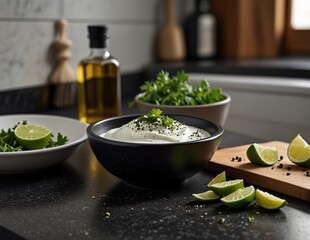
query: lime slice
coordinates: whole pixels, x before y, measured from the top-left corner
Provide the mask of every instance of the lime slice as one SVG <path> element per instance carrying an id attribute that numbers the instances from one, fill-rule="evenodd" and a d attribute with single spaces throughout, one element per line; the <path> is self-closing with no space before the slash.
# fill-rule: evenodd
<path id="1" fill-rule="evenodd" d="M 31 150 L 44 148 L 48 143 L 51 137 L 51 131 L 48 129 L 42 126 L 38 125 L 27 124 L 25 125 L 18 125 L 15 129 L 15 135 L 16 141 L 26 149 Z"/>
<path id="2" fill-rule="evenodd" d="M 250 204 L 254 199 L 255 195 L 255 188 L 252 186 L 250 186 L 245 188 L 239 189 L 228 195 L 222 198 L 221 199 L 220 201 L 226 206 L 232 208 L 243 208 Z"/>
<path id="3" fill-rule="evenodd" d="M 287 205 L 288 204 L 286 200 L 275 196 L 267 192 L 262 191 L 258 189 L 257 189 L 255 195 L 257 203 L 262 207 L 266 209 L 275 210 L 273 209 L 278 209 Z"/>
<path id="4" fill-rule="evenodd" d="M 269 166 L 273 165 L 277 162 L 278 158 L 278 150 L 276 149 L 278 148 L 265 146 L 255 143 L 248 148 L 246 153 L 249 160 L 254 164 L 264 166 Z"/>
<path id="5" fill-rule="evenodd" d="M 310 147 L 308 143 L 298 134 L 290 143 L 288 147 L 287 154 L 290 161 L 298 165 L 305 167 L 309 167 L 310 165 Z"/>
<path id="6" fill-rule="evenodd" d="M 244 184 L 243 179 L 238 179 L 234 180 L 226 181 L 219 183 L 217 183 L 210 185 L 210 189 L 216 194 L 220 196 L 226 196 L 235 191 L 239 189 L 244 187 Z"/>
<path id="7" fill-rule="evenodd" d="M 212 184 L 219 183 L 225 181 L 226 181 L 226 174 L 224 170 L 223 172 L 214 177 L 207 185 L 209 188 Z"/>
<path id="8" fill-rule="evenodd" d="M 200 193 L 194 194 L 192 194 L 192 196 L 195 200 L 202 201 L 214 201 L 219 199 L 220 197 L 213 192 L 212 190 L 208 190 L 208 191 Z"/>

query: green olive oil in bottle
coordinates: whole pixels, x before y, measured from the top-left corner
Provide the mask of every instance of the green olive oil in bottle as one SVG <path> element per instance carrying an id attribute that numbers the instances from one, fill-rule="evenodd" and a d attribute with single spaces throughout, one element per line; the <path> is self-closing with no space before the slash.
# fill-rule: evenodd
<path id="1" fill-rule="evenodd" d="M 95 121 L 112 117 L 117 116 L 121 114 L 120 63 L 110 54 L 108 49 L 109 41 L 109 32 L 107 26 L 88 26 L 89 37 L 90 41 L 90 52 L 89 56 L 81 61 L 78 66 L 78 105 L 79 119 L 84 122 L 89 123 L 95 122 Z"/>

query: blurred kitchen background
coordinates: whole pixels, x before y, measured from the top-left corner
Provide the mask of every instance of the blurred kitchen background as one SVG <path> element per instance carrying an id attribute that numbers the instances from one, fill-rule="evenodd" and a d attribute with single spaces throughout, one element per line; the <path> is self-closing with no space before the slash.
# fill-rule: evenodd
<path id="1" fill-rule="evenodd" d="M 75 71 L 79 61 L 89 54 L 89 43 L 87 35 L 87 24 L 105 24 L 109 26 L 111 34 L 110 53 L 121 62 L 122 84 L 122 96 L 124 102 L 130 101 L 139 90 L 139 86 L 146 80 L 154 79 L 159 70 L 166 70 L 173 74 L 177 71 L 183 69 L 190 73 L 190 81 L 194 84 L 202 78 L 206 77 L 213 87 L 219 86 L 233 98 L 225 129 L 231 131 L 268 140 L 291 140 L 297 133 L 301 133 L 306 140 L 310 140 L 310 9 L 309 0 L 210 0 L 210 8 L 216 24 L 215 53 L 210 59 L 197 57 L 185 57 L 191 47 L 197 52 L 197 45 L 186 46 L 191 35 L 186 35 L 185 28 L 186 24 L 195 27 L 189 18 L 203 14 L 196 9 L 197 0 L 121 0 L 0 0 L 0 114 L 44 112 L 50 108 L 50 91 L 48 78 L 53 67 L 53 59 L 51 59 L 52 44 L 55 39 L 55 22 L 63 17 L 68 20 L 67 37 L 74 43 L 69 49 L 72 55 L 69 60 L 70 65 Z M 167 49 L 167 41 L 159 45 L 160 32 L 167 21 L 166 14 L 170 6 L 170 16 L 183 32 L 184 46 L 178 45 L 177 54 L 170 48 L 172 54 L 176 54 L 174 59 L 167 59 L 162 54 L 163 49 Z"/>

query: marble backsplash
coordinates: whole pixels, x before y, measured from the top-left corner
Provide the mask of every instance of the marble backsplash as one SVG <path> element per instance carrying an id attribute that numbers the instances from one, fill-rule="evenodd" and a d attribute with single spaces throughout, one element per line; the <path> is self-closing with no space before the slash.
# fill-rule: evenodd
<path id="1" fill-rule="evenodd" d="M 110 51 L 121 63 L 122 74 L 131 74 L 141 71 L 143 67 L 155 61 L 154 52 L 154 47 L 157 31 L 163 18 L 163 2 L 158 0 L 39 0 L 0 0 L 0 91 L 43 85 L 48 84 L 48 76 L 53 66 L 48 58 L 51 45 L 55 37 L 55 21 L 64 16 L 68 21 L 68 38 L 74 43 L 70 50 L 72 56 L 69 63 L 75 70 L 79 60 L 87 56 L 89 51 L 87 33 L 87 24 L 107 24 L 111 28 Z M 183 0 L 176 0 L 178 8 L 183 9 L 187 1 Z M 176 12 L 179 17 L 184 9 Z"/>

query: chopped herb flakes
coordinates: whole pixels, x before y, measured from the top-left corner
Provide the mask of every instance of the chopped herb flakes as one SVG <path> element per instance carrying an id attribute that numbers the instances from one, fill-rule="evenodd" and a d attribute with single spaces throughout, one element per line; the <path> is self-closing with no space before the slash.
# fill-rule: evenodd
<path id="1" fill-rule="evenodd" d="M 160 134 L 167 134 L 167 132 L 181 131 L 186 129 L 186 126 L 179 122 L 169 117 L 162 114 L 162 110 L 158 109 L 151 109 L 151 111 L 146 115 L 144 115 L 128 123 L 127 126 L 133 130 L 138 132 L 139 131 L 147 131 L 151 132 L 156 131 Z M 203 132 L 198 129 L 192 133 L 189 137 L 191 140 L 195 140 L 203 137 Z M 177 136 L 181 136 L 179 135 L 177 134 Z M 182 134 L 185 135 L 185 133 Z"/>
<path id="2" fill-rule="evenodd" d="M 139 117 L 132 120 L 128 123 L 118 128 L 112 129 L 105 133 L 100 136 L 115 140 L 124 141 L 150 143 L 165 143 L 180 142 L 191 141 L 201 139 L 211 135 L 205 130 L 183 124 L 180 122 L 162 114 L 162 111 L 159 109 L 153 109 L 147 114 Z"/>

